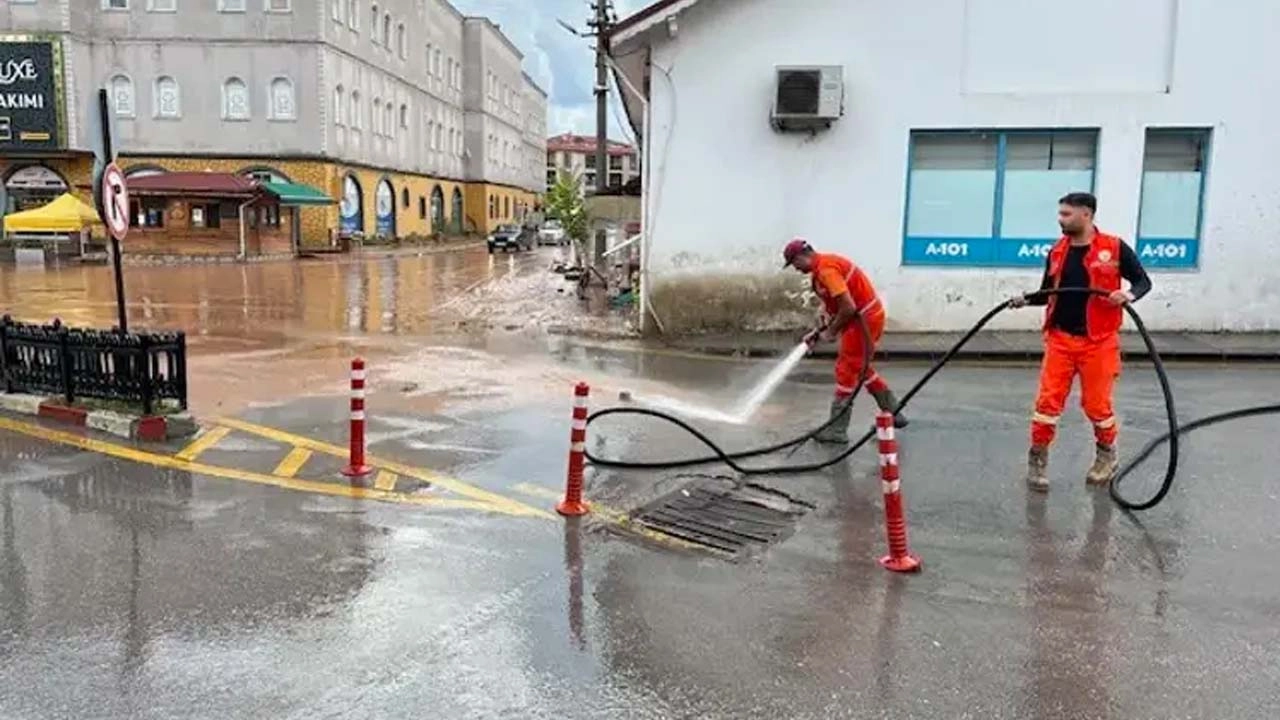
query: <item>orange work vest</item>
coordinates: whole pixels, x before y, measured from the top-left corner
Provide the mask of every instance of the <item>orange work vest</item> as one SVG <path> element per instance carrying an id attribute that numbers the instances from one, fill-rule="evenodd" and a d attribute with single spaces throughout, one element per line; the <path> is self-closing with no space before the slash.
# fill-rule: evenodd
<path id="1" fill-rule="evenodd" d="M 819 272 L 828 268 L 834 268 L 844 279 L 850 293 L 853 304 L 860 312 L 879 306 L 879 298 L 867 275 L 850 260 L 839 255 L 815 253 L 813 262 L 811 283 L 813 290 L 822 301 L 828 315 L 834 316 L 838 310 L 837 302 L 818 281 Z"/>
<path id="2" fill-rule="evenodd" d="M 1091 288 L 1111 292 L 1122 289 L 1120 263 L 1121 239 L 1098 231 L 1095 235 L 1090 248 L 1083 259 Z M 1102 295 L 1094 295 L 1089 298 L 1086 308 L 1086 328 L 1089 338 L 1093 340 L 1103 339 L 1119 331 L 1123 321 L 1124 310 L 1119 306 L 1113 305 Z M 1070 244 L 1070 239 L 1064 236 L 1049 252 L 1049 272 L 1054 288 L 1058 288 Z M 1058 296 L 1049 296 L 1043 329 L 1048 330 Z"/>

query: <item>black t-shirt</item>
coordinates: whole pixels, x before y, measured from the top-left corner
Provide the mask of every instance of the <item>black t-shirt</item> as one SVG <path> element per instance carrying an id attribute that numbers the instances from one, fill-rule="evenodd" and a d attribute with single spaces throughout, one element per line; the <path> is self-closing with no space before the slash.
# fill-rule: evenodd
<path id="1" fill-rule="evenodd" d="M 1067 293 L 1057 296 L 1050 321 L 1050 325 L 1075 336 L 1087 336 L 1086 310 L 1090 295 L 1083 293 Z M 1091 246 L 1087 246 L 1069 246 L 1063 265 L 1059 287 L 1065 288 L 1089 288 L 1089 276 L 1083 260 Z"/>
<path id="2" fill-rule="evenodd" d="M 1087 336 L 1087 305 L 1091 296 L 1085 293 L 1066 293 L 1057 295 L 1049 325 L 1074 336 Z M 1129 290 L 1135 300 L 1144 296 L 1151 288 L 1151 281 L 1133 249 L 1126 243 L 1120 241 L 1120 275 L 1131 284 Z M 1089 245 L 1076 246 L 1072 245 L 1068 249 L 1061 272 L 1059 288 L 1089 288 L 1089 275 L 1083 260 L 1090 249 Z M 1049 259 L 1046 259 L 1046 266 L 1041 287 L 1042 291 L 1053 288 L 1053 280 L 1049 271 Z M 1030 305 L 1047 305 L 1047 298 L 1036 298 Z"/>

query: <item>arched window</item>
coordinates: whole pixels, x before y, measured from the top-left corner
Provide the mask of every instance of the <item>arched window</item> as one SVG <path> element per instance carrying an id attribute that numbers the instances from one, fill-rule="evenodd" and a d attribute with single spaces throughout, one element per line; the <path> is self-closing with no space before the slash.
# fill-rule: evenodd
<path id="1" fill-rule="evenodd" d="M 354 30 L 359 30 L 359 0 L 348 0 L 347 11 L 347 21 L 350 28 Z"/>
<path id="2" fill-rule="evenodd" d="M 384 131 L 388 138 L 395 136 L 395 109 L 393 103 L 387 102 L 384 108 Z"/>
<path id="3" fill-rule="evenodd" d="M 361 100 L 359 91 L 353 91 L 351 96 L 350 109 L 350 115 L 349 122 L 352 128 L 359 131 L 363 126 L 363 120 L 361 110 Z"/>
<path id="4" fill-rule="evenodd" d="M 398 54 L 401 59 L 406 59 L 406 29 L 404 23 L 398 25 L 397 30 L 397 48 Z"/>
<path id="5" fill-rule="evenodd" d="M 382 35 L 382 45 L 389 50 L 391 49 L 391 18 L 389 12 L 383 16 Z"/>
<path id="6" fill-rule="evenodd" d="M 340 126 L 344 126 L 344 113 L 345 97 L 342 85 L 337 85 L 334 90 L 333 99 L 333 117 L 335 125 Z"/>
<path id="7" fill-rule="evenodd" d="M 452 199 L 451 218 L 453 231 L 457 233 L 461 232 L 463 228 L 463 221 L 465 212 L 463 196 L 461 190 L 455 187 L 453 191 Z"/>
<path id="8" fill-rule="evenodd" d="M 237 77 L 231 77 L 224 81 L 222 95 L 222 113 L 224 119 L 235 120 L 243 120 L 250 118 L 250 102 L 248 88 L 245 82 Z"/>
<path id="9" fill-rule="evenodd" d="M 114 114 L 123 117 L 132 117 L 135 113 L 134 86 L 132 80 L 124 74 L 115 74 L 110 81 L 111 95 Z"/>
<path id="10" fill-rule="evenodd" d="M 381 120 L 381 108 L 382 106 L 380 98 L 375 97 L 371 105 L 371 128 L 373 135 L 378 136 L 382 135 Z"/>
<path id="11" fill-rule="evenodd" d="M 159 76 L 155 82 L 154 105 L 154 113 L 157 117 L 166 118 L 177 118 L 181 116 L 181 103 L 180 88 L 176 80 L 170 76 Z"/>
<path id="12" fill-rule="evenodd" d="M 442 190 L 439 185 L 435 185 L 431 193 L 431 227 L 433 232 L 443 232 L 445 223 L 444 208 L 444 196 Z"/>
<path id="13" fill-rule="evenodd" d="M 401 104 L 400 109 L 400 126 L 403 130 L 408 128 L 408 108 L 407 104 Z"/>
<path id="14" fill-rule="evenodd" d="M 378 43 L 378 32 L 380 13 L 377 5 L 375 4 L 371 6 L 371 15 L 370 36 L 372 44 L 377 45 Z"/>
<path id="15" fill-rule="evenodd" d="M 293 84 L 287 77 L 276 77 L 270 83 L 270 98 L 271 118 L 279 120 L 291 120 L 296 118 L 296 110 Z"/>

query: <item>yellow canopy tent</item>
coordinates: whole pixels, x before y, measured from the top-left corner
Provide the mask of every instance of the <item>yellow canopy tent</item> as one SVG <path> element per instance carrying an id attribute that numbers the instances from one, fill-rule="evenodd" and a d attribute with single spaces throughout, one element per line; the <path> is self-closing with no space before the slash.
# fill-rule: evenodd
<path id="1" fill-rule="evenodd" d="M 77 233 L 86 225 L 100 224 L 97 212 L 91 207 L 70 193 L 65 193 L 42 207 L 5 216 L 3 220 L 4 233 L 28 233 L 33 232 L 56 233 Z"/>

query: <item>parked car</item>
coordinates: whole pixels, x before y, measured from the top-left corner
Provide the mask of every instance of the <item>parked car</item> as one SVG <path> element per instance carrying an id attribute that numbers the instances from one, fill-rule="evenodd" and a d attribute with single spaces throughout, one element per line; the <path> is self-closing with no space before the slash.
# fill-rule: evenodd
<path id="1" fill-rule="evenodd" d="M 563 227 L 559 221 L 552 219 L 545 222 L 538 234 L 538 245 L 562 245 L 567 243 L 567 237 Z"/>
<path id="2" fill-rule="evenodd" d="M 506 252 L 532 249 L 533 243 L 533 234 L 525 231 L 520 225 L 512 224 L 504 224 L 498 226 L 492 234 L 487 238 L 488 250 L 490 254 L 494 253 L 499 250 Z"/>

